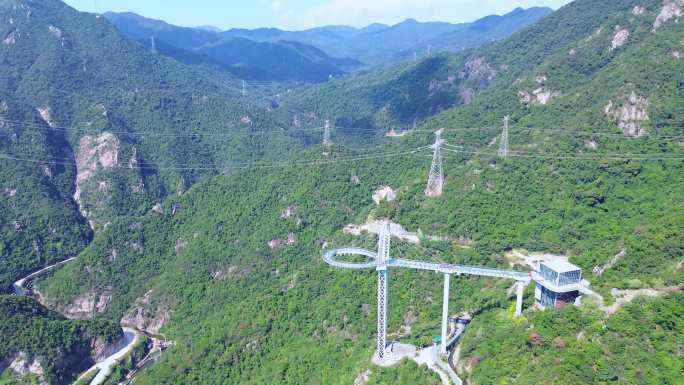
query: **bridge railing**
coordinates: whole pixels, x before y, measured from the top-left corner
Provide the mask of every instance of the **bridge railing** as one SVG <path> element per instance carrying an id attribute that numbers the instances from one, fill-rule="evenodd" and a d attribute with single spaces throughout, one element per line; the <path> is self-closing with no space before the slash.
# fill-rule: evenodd
<path id="1" fill-rule="evenodd" d="M 530 273 L 491 268 L 469 266 L 449 264 L 407 260 L 396 258 L 390 258 L 386 266 L 417 269 L 449 274 L 462 274 L 510 279 L 527 282 L 531 280 Z M 365 249 L 357 248 L 341 248 L 327 251 L 323 257 L 325 262 L 335 267 L 350 269 L 364 269 L 375 268 L 377 265 L 377 253 Z M 370 259 L 368 262 L 347 262 L 335 260 L 335 256 L 356 255 L 364 256 Z"/>
<path id="2" fill-rule="evenodd" d="M 512 271 L 508 270 L 489 268 L 466 266 L 462 265 L 444 264 L 420 261 L 414 261 L 399 259 L 391 259 L 389 265 L 392 266 L 410 268 L 437 272 L 451 274 L 461 274 L 512 279 L 520 281 L 531 281 L 530 273 Z"/>
<path id="3" fill-rule="evenodd" d="M 377 254 L 371 251 L 359 248 L 343 248 L 339 249 L 328 250 L 324 255 L 323 258 L 325 262 L 335 267 L 349 269 L 364 269 L 375 268 L 377 264 Z M 346 255 L 358 255 L 365 256 L 371 260 L 367 262 L 358 262 L 360 263 L 338 261 L 334 258 L 337 256 L 343 256 Z"/>

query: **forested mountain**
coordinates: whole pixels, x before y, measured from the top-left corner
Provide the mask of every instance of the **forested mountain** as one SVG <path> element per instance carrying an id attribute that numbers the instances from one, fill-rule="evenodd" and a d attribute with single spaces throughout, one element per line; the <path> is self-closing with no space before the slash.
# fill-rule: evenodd
<path id="1" fill-rule="evenodd" d="M 419 57 L 423 57 L 429 48 L 432 52 L 447 51 L 455 52 L 468 48 L 472 48 L 503 38 L 551 13 L 553 9 L 547 8 L 532 8 L 525 10 L 519 8 L 509 13 L 501 16 L 496 15 L 486 17 L 471 23 L 449 24 L 451 23 L 429 22 L 423 23 L 410 19 L 385 29 L 360 34 L 334 43 L 327 47 L 321 47 L 332 55 L 354 58 L 368 64 L 376 64 L 406 60 L 414 58 L 414 53 Z"/>
<path id="2" fill-rule="evenodd" d="M 684 31 L 679 20 L 684 4 L 679 0 L 578 0 L 507 39 L 456 55 L 440 55 L 422 61 L 326 84 L 286 100 L 279 115 L 306 128 L 325 115 L 349 130 L 333 130 L 331 146 L 314 145 L 274 162 L 200 180 L 187 191 L 169 197 L 153 212 L 112 218 L 76 260 L 37 285 L 47 306 L 68 313 L 85 299 L 110 297 L 105 307 L 85 315 L 97 319 L 135 321 L 139 328 L 163 333 L 177 344 L 135 379 L 137 384 L 349 384 L 369 373 L 371 383 L 415 384 L 418 369 L 406 363 L 393 370 L 372 366 L 377 281 L 373 272 L 334 270 L 320 259 L 324 249 L 350 245 L 374 249 L 378 237 L 347 226 L 387 217 L 416 235 L 419 245 L 393 238 L 393 256 L 493 267 L 511 267 L 510 251 L 564 254 L 579 266 L 602 301 L 584 297 L 581 306 L 540 312 L 531 309 L 533 288 L 527 288 L 524 317 L 513 320 L 508 284 L 499 280 L 458 277 L 451 309 L 471 311 L 475 318 L 463 335 L 455 365 L 467 383 L 571 384 L 678 383 L 684 368 L 682 326 L 684 274 L 684 161 L 684 102 Z M 390 338 L 427 345 L 440 326 L 441 278 L 426 272 L 392 270 Z M 433 131 L 441 128 L 448 143 L 463 148 L 445 148 L 446 183 L 443 196 L 429 199 L 423 194 L 432 154 L 424 147 L 434 142 Z M 363 150 L 347 145 L 355 137 L 423 119 L 402 137 L 378 137 Z M 509 157 L 497 156 L 502 119 L 511 116 Z M 397 200 L 375 203 L 372 194 L 383 185 L 395 189 Z M 426 371 L 424 384 L 436 381 Z"/>
<path id="3" fill-rule="evenodd" d="M 533 7 L 528 9 L 517 8 L 509 13 L 504 15 L 491 15 L 465 25 L 461 28 L 448 32 L 426 41 L 409 49 L 399 52 L 395 57 L 411 58 L 414 52 L 424 52 L 428 44 L 434 52 L 446 51 L 451 52 L 457 52 L 465 49 L 477 47 L 485 43 L 502 39 L 525 27 L 538 21 L 553 12 L 553 9 L 542 7 Z"/>
<path id="4" fill-rule="evenodd" d="M 239 94 L 173 60 L 155 54 L 124 37 L 106 20 L 91 14 L 79 13 L 56 0 L 36 1 L 2 0 L 0 4 L 0 37 L 0 143 L 2 154 L 0 173 L 0 257 L 0 286 L 4 292 L 13 280 L 37 267 L 77 254 L 92 238 L 92 229 L 101 231 L 115 216 L 145 213 L 169 195 L 182 192 L 202 175 L 229 171 L 232 164 L 259 160 L 269 153 L 286 152 L 293 141 L 286 135 L 268 135 L 268 146 L 259 133 L 281 130 L 282 125 L 271 120 L 266 111 L 241 102 Z"/>
<path id="5" fill-rule="evenodd" d="M 3 338 L 3 343 L 0 347 L 0 356 L 2 360 L 0 367 L 0 384 L 14 385 L 19 384 L 39 384 L 42 379 L 52 384 L 72 383 L 78 374 L 87 369 L 106 352 L 107 345 L 118 340 L 121 333 L 118 323 L 104 320 L 94 321 L 79 321 L 69 320 L 57 313 L 46 309 L 31 298 L 0 296 L 0 334 Z M 22 373 L 15 373 L 11 370 L 4 371 L 11 364 Z"/>
<path id="6" fill-rule="evenodd" d="M 226 33 L 174 26 L 158 20 L 148 19 L 133 13 L 114 13 L 110 12 L 103 15 L 127 36 L 163 54 L 190 65 L 206 65 L 211 63 L 232 75 L 247 80 L 270 81 L 295 81 L 318 82 L 328 80 L 330 76 L 337 77 L 360 66 L 357 60 L 333 58 L 315 47 L 301 42 L 282 39 L 261 39 L 251 40 L 238 33 Z M 322 30 L 311 34 L 323 34 Z"/>
<path id="7" fill-rule="evenodd" d="M 263 68 L 258 66 L 259 60 L 249 60 L 253 56 L 269 61 L 268 50 L 282 49 L 295 42 L 302 46 L 313 46 L 322 51 L 313 56 L 302 54 L 303 58 L 299 60 L 304 66 L 311 62 L 333 65 L 344 71 L 352 71 L 358 69 L 361 63 L 371 65 L 401 61 L 413 58 L 415 51 L 422 58 L 428 45 L 432 45 L 435 51 L 455 51 L 475 47 L 505 37 L 552 12 L 551 8 L 531 8 L 527 10 L 517 9 L 503 16 L 490 16 L 472 23 L 420 22 L 410 19 L 392 26 L 375 23 L 361 29 L 345 26 L 328 26 L 299 31 L 286 31 L 274 28 L 244 29 L 232 29 L 227 31 L 211 33 L 206 30 L 178 27 L 130 13 L 108 13 L 104 15 L 129 37 L 138 40 L 147 40 L 154 37 L 180 49 L 203 52 L 216 60 L 233 65 L 240 60 L 248 67 Z M 238 49 L 242 54 L 242 58 L 211 48 L 224 45 Z M 280 61 L 285 64 L 298 64 L 291 57 L 281 57 Z M 271 45 L 246 46 L 244 39 Z M 276 67 L 273 75 L 279 74 Z M 241 46 L 234 45 L 241 41 Z M 330 74 L 337 74 L 329 69 Z"/>

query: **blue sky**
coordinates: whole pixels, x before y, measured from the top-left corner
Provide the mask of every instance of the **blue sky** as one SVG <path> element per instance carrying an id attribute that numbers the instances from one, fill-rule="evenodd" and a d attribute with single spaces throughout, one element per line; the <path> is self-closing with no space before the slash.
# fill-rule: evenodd
<path id="1" fill-rule="evenodd" d="M 547 6 L 556 9 L 570 2 L 570 0 L 191 0 L 65 0 L 68 4 L 80 10 L 91 12 L 120 11 L 130 11 L 149 17 L 164 20 L 173 24 L 187 26 L 212 25 L 223 29 L 238 28 L 275 27 L 292 30 L 298 30 L 322 25 L 339 24 L 351 25 L 359 27 L 375 22 L 390 24 L 396 23 L 408 18 L 414 18 L 420 21 L 430 21 L 467 22 L 491 14 L 500 14 L 508 12 L 516 7 Z"/>

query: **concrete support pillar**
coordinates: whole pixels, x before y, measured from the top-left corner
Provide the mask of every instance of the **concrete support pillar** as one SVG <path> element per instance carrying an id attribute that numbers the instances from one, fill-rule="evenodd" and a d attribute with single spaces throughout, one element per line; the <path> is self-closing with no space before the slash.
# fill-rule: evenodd
<path id="1" fill-rule="evenodd" d="M 517 284 L 517 298 L 516 303 L 515 316 L 517 317 L 521 316 L 522 312 L 523 293 L 525 285 L 526 284 L 522 281 L 518 281 Z"/>
<path id="2" fill-rule="evenodd" d="M 443 354 L 446 354 L 447 350 L 447 337 L 448 329 L 449 307 L 449 302 L 450 280 L 450 274 L 445 274 L 444 277 L 443 307 L 442 321 L 441 340 L 441 347 L 440 349 Z"/>

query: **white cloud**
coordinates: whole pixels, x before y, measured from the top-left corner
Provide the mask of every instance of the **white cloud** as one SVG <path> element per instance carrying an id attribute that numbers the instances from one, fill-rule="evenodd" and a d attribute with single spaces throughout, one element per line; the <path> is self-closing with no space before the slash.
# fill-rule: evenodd
<path id="1" fill-rule="evenodd" d="M 404 15 L 411 14 L 422 13 L 428 10 L 434 6 L 435 0 L 329 0 L 328 2 L 313 8 L 300 15 L 296 15 L 294 20 L 287 20 L 286 22 L 305 27 L 314 25 L 337 24 L 347 24 L 360 26 L 370 21 L 385 22 L 394 22 L 404 18 Z"/>
<path id="2" fill-rule="evenodd" d="M 272 0 L 271 4 L 271 8 L 274 13 L 279 14 L 283 13 L 285 9 L 285 4 L 284 0 Z"/>
<path id="3" fill-rule="evenodd" d="M 434 20 L 454 22 L 467 22 L 491 14 L 499 14 L 511 11 L 515 7 L 547 6 L 558 7 L 571 0 L 327 0 L 322 4 L 311 8 L 303 12 L 286 14 L 281 12 L 281 23 L 292 28 L 307 28 L 315 26 L 335 24 L 344 24 L 356 26 L 364 26 L 373 22 L 392 24 L 402 21 L 408 18 L 413 18 L 423 21 L 430 21 Z"/>

